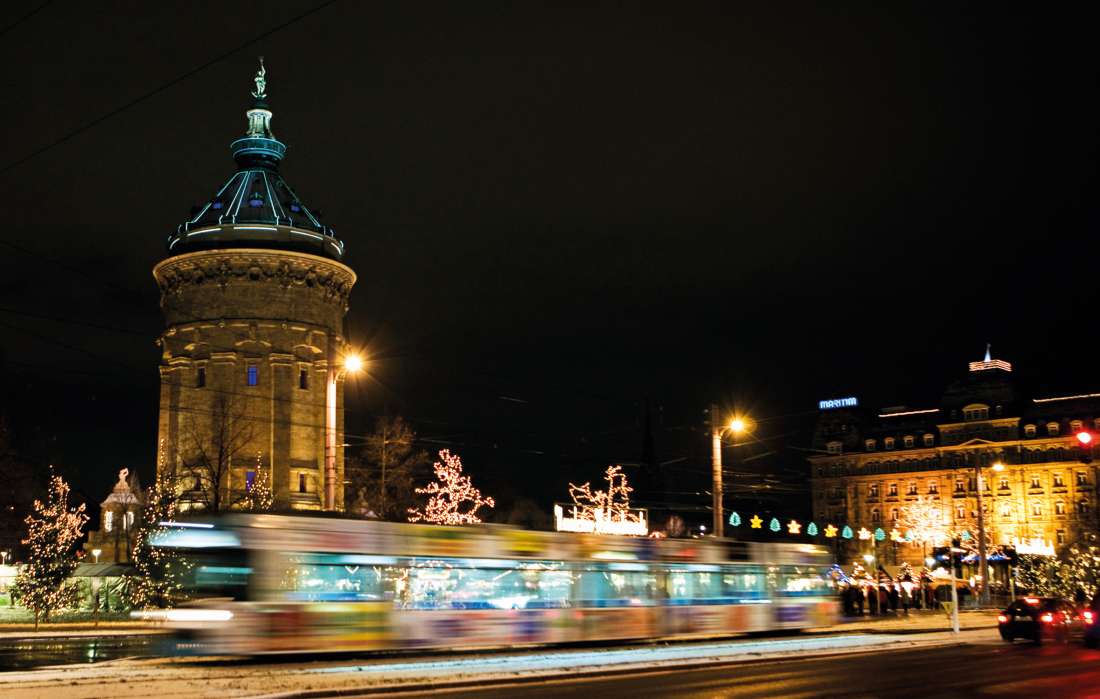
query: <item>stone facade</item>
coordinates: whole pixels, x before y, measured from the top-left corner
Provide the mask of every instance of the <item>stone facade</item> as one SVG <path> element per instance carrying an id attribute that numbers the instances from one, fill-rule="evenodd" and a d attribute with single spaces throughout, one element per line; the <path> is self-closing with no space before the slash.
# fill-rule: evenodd
<path id="1" fill-rule="evenodd" d="M 196 477 L 189 469 L 197 451 L 213 449 L 229 450 L 230 467 L 221 504 L 229 508 L 258 468 L 268 468 L 277 509 L 318 509 L 324 506 L 326 390 L 332 368 L 336 383 L 336 445 L 343 444 L 343 377 L 334 369 L 346 350 L 342 328 L 355 273 L 341 262 L 297 251 L 240 248 L 191 252 L 161 261 L 154 270 L 167 327 L 161 339 L 160 463 L 175 469 L 187 489 Z M 343 448 L 335 449 L 336 472 L 335 509 L 343 510 Z M 219 430 L 233 432 L 229 439 L 217 439 Z"/>
<path id="2" fill-rule="evenodd" d="M 982 470 L 984 523 L 988 543 L 1010 547 L 1019 542 L 1060 548 L 1098 527 L 1097 470 L 1075 436 L 1080 431 L 1100 432 L 1100 394 L 1030 398 L 1017 390 L 1009 363 L 988 358 L 982 362 L 973 362 L 966 377 L 948 387 L 940 406 L 914 410 L 904 407 L 871 410 L 856 407 L 821 411 L 813 440 L 816 453 L 810 460 L 814 519 L 822 529 L 829 522 L 839 527 L 903 529 L 907 506 L 922 502 L 933 504 L 942 513 L 944 530 L 950 535 L 978 535 L 977 471 Z M 917 544 L 893 544 L 887 539 L 878 552 L 917 564 L 926 552 Z M 836 541 L 845 557 L 863 553 L 871 542 Z"/>
<path id="3" fill-rule="evenodd" d="M 136 474 L 124 468 L 119 471 L 119 479 L 106 500 L 101 503 L 99 531 L 89 531 L 87 541 L 83 546 L 88 556 L 87 561 L 99 563 L 129 563 L 131 550 L 133 543 L 133 534 L 140 523 L 144 501 L 144 495 Z"/>

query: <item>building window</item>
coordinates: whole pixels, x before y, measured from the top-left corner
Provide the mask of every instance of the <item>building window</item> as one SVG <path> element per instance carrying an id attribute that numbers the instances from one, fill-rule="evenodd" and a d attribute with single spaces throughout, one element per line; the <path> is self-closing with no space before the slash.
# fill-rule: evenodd
<path id="1" fill-rule="evenodd" d="M 1033 501 L 1031 509 L 1032 515 L 1036 517 L 1042 517 L 1042 504 L 1038 501 Z"/>
<path id="2" fill-rule="evenodd" d="M 885 449 L 889 450 L 893 450 L 895 447 L 895 440 L 892 436 L 884 439 L 884 445 Z"/>
<path id="3" fill-rule="evenodd" d="M 1073 420 L 1070 424 L 1072 433 L 1077 433 L 1083 430 L 1083 424 L 1081 420 Z"/>
<path id="4" fill-rule="evenodd" d="M 1065 515 L 1065 504 L 1061 501 L 1057 501 L 1055 504 L 1055 515 Z"/>
<path id="5" fill-rule="evenodd" d="M 906 435 L 904 438 L 904 446 L 907 448 L 912 448 L 915 442 L 913 435 Z"/>
<path id="6" fill-rule="evenodd" d="M 254 365 L 247 366 L 247 386 L 256 386 L 258 383 L 258 367 Z"/>
<path id="7" fill-rule="evenodd" d="M 109 532 L 113 530 L 113 511 L 107 510 L 104 514 L 104 530 Z"/>
<path id="8" fill-rule="evenodd" d="M 989 408 L 987 405 L 977 404 L 966 406 L 963 410 L 964 419 L 967 421 L 984 420 L 988 419 L 989 415 Z"/>
<path id="9" fill-rule="evenodd" d="M 876 447 L 876 443 L 874 439 L 869 439 L 865 441 L 865 447 L 867 451 L 874 451 Z"/>
<path id="10" fill-rule="evenodd" d="M 1058 545 L 1064 545 L 1066 541 L 1066 534 L 1064 530 L 1058 530 L 1056 533 L 1056 540 Z"/>
<path id="11" fill-rule="evenodd" d="M 1007 476 L 1001 476 L 999 482 L 999 490 L 1009 490 L 1010 488 L 1009 484 L 1009 480 Z"/>
<path id="12" fill-rule="evenodd" d="M 961 493 L 965 492 L 964 487 L 964 482 L 960 479 L 955 480 L 955 493 Z"/>
<path id="13" fill-rule="evenodd" d="M 1027 424 L 1024 428 L 1024 432 L 1026 437 L 1034 437 L 1036 434 L 1036 426 L 1032 424 Z"/>
<path id="14" fill-rule="evenodd" d="M 201 388 L 205 387 L 206 383 L 206 371 L 205 367 L 199 367 L 197 370 L 196 383 L 196 387 Z"/>
<path id="15" fill-rule="evenodd" d="M 961 504 L 957 504 L 955 510 L 956 508 L 956 519 L 965 519 L 966 516 L 965 511 L 965 507 Z"/>
<path id="16" fill-rule="evenodd" d="M 871 522 L 878 522 L 880 519 L 880 512 L 878 508 L 871 508 Z"/>
<path id="17" fill-rule="evenodd" d="M 1048 435 L 1055 436 L 1059 434 L 1059 424 L 1055 422 L 1051 422 L 1046 425 Z"/>
<path id="18" fill-rule="evenodd" d="M 1077 503 L 1077 512 L 1080 514 L 1089 514 L 1089 504 L 1087 500 L 1082 500 Z"/>
<path id="19" fill-rule="evenodd" d="M 830 441 L 826 446 L 828 453 L 833 454 L 838 454 L 842 453 L 842 443 L 838 441 Z"/>
<path id="20" fill-rule="evenodd" d="M 923 434 L 923 440 L 924 446 L 929 447 L 933 445 L 934 441 L 934 435 L 930 433 Z"/>
<path id="21" fill-rule="evenodd" d="M 1010 518 L 1012 514 L 1012 507 L 1010 503 L 1006 502 L 1001 505 L 1001 514 L 1002 518 Z"/>
<path id="22" fill-rule="evenodd" d="M 897 483 L 890 483 L 888 489 L 888 497 L 897 497 L 898 491 Z"/>
<path id="23" fill-rule="evenodd" d="M 300 369 L 299 376 L 299 388 L 304 390 L 308 390 L 309 386 L 309 377 L 307 369 Z"/>
<path id="24" fill-rule="evenodd" d="M 134 511 L 127 511 L 123 518 L 123 525 L 125 530 L 128 530 L 132 528 L 134 520 Z"/>
<path id="25" fill-rule="evenodd" d="M 1061 488 L 1065 487 L 1063 476 L 1061 473 L 1054 473 L 1053 476 L 1053 487 L 1057 488 Z"/>
<path id="26" fill-rule="evenodd" d="M 253 487 L 255 481 L 256 473 L 254 470 L 247 470 L 245 476 L 245 487 L 246 491 L 251 491 Z"/>
<path id="27" fill-rule="evenodd" d="M 891 519 L 893 523 L 897 523 L 899 519 L 899 511 L 896 507 L 891 510 Z"/>
<path id="28" fill-rule="evenodd" d="M 307 493 L 306 484 L 306 475 L 303 473 L 298 473 L 298 493 Z"/>
<path id="29" fill-rule="evenodd" d="M 1078 486 L 1088 486 L 1087 476 L 1085 472 L 1076 472 L 1076 482 Z"/>
<path id="30" fill-rule="evenodd" d="M 928 482 L 928 494 L 938 494 L 938 482 L 934 480 Z"/>
<path id="31" fill-rule="evenodd" d="M 869 484 L 868 497 L 873 498 L 877 498 L 879 494 L 879 488 L 878 484 Z"/>
<path id="32" fill-rule="evenodd" d="M 1041 488 L 1041 480 L 1039 474 L 1032 474 L 1030 481 L 1030 488 L 1037 489 Z"/>
<path id="33" fill-rule="evenodd" d="M 918 495 L 918 487 L 916 482 L 911 482 L 908 484 L 907 493 L 909 495 Z"/>
<path id="34" fill-rule="evenodd" d="M 1001 416 L 1003 411 L 1003 406 L 999 405 L 995 406 L 995 413 L 997 416 Z"/>

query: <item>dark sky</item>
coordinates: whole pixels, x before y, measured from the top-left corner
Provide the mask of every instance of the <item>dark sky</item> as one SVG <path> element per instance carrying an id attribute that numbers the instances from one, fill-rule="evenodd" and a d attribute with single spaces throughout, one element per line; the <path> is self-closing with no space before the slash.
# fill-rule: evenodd
<path id="1" fill-rule="evenodd" d="M 1097 168 L 1097 65 L 1093 19 L 1062 10 L 972 4 L 669 3 L 635 4 L 267 2 L 88 3 L 34 1 L 8 12 L 0 43 L 4 71 L 0 181 L 5 215 L 0 250 L 0 360 L 4 361 L 3 404 L 27 453 L 57 464 L 98 501 L 124 464 L 151 476 L 156 442 L 158 297 L 149 269 L 164 256 L 165 236 L 233 172 L 227 144 L 242 133 L 257 54 L 265 55 L 275 134 L 290 146 L 282 172 L 348 244 L 348 263 L 358 272 L 348 330 L 373 356 L 372 377 L 349 395 L 349 433 L 385 410 L 406 416 L 432 444 L 451 444 L 502 499 L 562 500 L 567 477 L 596 478 L 608 462 L 639 460 L 646 400 L 653 407 L 656 451 L 675 486 L 652 497 L 685 503 L 707 465 L 701 410 L 714 399 L 760 416 L 759 469 L 801 469 L 817 399 L 857 394 L 868 404 L 930 405 L 987 343 L 1047 390 L 1096 390 Z"/>

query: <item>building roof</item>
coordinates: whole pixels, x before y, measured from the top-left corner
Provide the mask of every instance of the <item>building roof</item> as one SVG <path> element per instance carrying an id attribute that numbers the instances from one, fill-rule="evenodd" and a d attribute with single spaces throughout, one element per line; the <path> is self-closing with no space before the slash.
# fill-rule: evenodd
<path id="1" fill-rule="evenodd" d="M 271 129 L 272 112 L 267 102 L 265 69 L 261 57 L 260 68 L 254 79 L 256 87 L 251 108 L 246 111 L 247 127 L 245 135 L 229 144 L 238 169 L 214 193 L 210 199 L 195 207 L 191 215 L 168 239 L 169 253 L 179 254 L 200 249 L 254 247 L 299 250 L 338 259 L 343 257 L 344 247 L 331 228 L 321 221 L 319 212 L 309 207 L 278 170 L 288 147 L 276 138 Z"/>

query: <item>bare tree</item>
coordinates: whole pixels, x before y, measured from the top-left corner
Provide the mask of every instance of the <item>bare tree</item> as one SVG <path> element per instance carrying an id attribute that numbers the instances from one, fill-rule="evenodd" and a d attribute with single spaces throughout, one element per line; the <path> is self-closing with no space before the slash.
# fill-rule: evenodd
<path id="1" fill-rule="evenodd" d="M 248 417 L 242 404 L 223 396 L 217 396 L 212 403 L 209 414 L 191 414 L 181 430 L 182 461 L 180 474 L 185 490 L 184 499 L 210 512 L 219 512 L 232 508 L 248 497 L 243 477 L 234 481 L 234 470 L 249 466 L 254 461 L 250 448 L 255 434 L 254 422 Z"/>
<path id="2" fill-rule="evenodd" d="M 390 521 L 404 521 L 409 508 L 418 502 L 414 492 L 415 484 L 426 471 L 430 460 L 427 452 L 415 446 L 416 434 L 401 417 L 384 416 L 378 420 L 359 455 L 348 458 L 345 468 L 347 483 L 347 499 L 360 514 Z"/>

